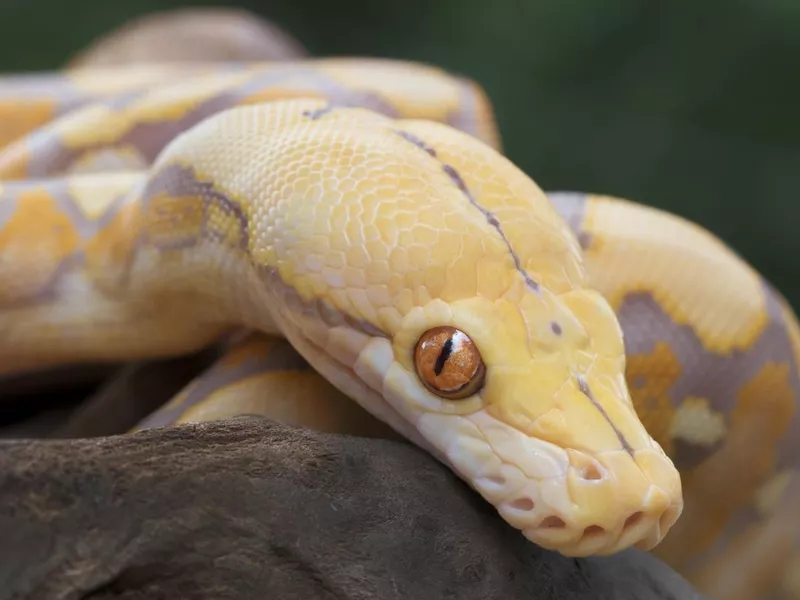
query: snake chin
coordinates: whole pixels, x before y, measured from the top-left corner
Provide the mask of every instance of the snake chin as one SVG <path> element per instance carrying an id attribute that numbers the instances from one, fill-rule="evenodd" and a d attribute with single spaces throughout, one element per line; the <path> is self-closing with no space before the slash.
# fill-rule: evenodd
<path id="1" fill-rule="evenodd" d="M 659 507 L 637 510 L 629 514 L 620 524 L 610 528 L 595 524 L 586 526 L 568 522 L 556 514 L 550 514 L 539 519 L 538 525 L 521 529 L 527 539 L 545 548 L 557 551 L 566 555 L 578 557 L 613 554 L 631 547 L 646 551 L 655 547 L 663 538 L 680 515 L 680 509 L 670 506 L 663 510 Z M 528 511 L 534 510 L 535 504 L 527 494 L 505 503 L 498 506 L 498 510 L 507 521 L 511 522 L 524 519 Z M 654 496 L 659 494 L 654 488 Z"/>

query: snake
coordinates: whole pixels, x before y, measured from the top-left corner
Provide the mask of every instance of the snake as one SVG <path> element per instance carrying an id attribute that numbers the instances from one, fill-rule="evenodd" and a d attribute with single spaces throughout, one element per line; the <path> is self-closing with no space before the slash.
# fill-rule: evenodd
<path id="1" fill-rule="evenodd" d="M 495 508 L 504 521 L 538 546 L 574 557 L 611 555 L 632 547 L 653 552 L 712 598 L 800 598 L 799 444 L 800 326 L 790 304 L 760 273 L 710 231 L 677 215 L 626 199 L 584 192 L 546 191 L 504 155 L 492 100 L 476 81 L 430 65 L 389 58 L 304 58 L 294 60 L 88 65 L 58 72 L 0 76 L 0 376 L 8 377 L 58 366 L 172 357 L 222 343 L 224 356 L 133 431 L 254 413 L 327 431 L 402 439 L 431 454 Z"/>

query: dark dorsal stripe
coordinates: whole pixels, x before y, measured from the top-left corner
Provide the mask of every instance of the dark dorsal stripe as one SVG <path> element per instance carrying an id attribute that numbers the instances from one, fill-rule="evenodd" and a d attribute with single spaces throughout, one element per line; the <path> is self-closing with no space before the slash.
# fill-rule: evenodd
<path id="1" fill-rule="evenodd" d="M 533 280 L 524 268 L 520 259 L 514 250 L 499 221 L 493 213 L 478 203 L 476 199 L 457 170 L 451 165 L 440 160 L 436 151 L 432 146 L 413 134 L 403 131 L 395 131 L 398 135 L 427 153 L 439 162 L 444 172 L 452 182 L 460 191 L 472 206 L 478 210 L 484 217 L 489 225 L 493 227 L 499 235 L 513 260 L 515 267 L 522 276 L 527 287 L 533 291 L 538 293 L 540 289 L 539 283 Z"/>
<path id="2" fill-rule="evenodd" d="M 615 433 L 624 451 L 633 457 L 634 451 L 620 430 L 615 425 L 601 404 L 596 400 L 588 383 L 582 375 L 578 375 L 577 381 L 580 392 L 586 397 L 601 414 L 611 427 Z"/>

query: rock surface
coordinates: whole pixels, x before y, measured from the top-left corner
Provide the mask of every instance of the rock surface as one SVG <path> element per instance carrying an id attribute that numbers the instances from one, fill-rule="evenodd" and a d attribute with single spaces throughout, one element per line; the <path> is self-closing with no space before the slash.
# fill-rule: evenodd
<path id="1" fill-rule="evenodd" d="M 645 600 L 701 598 L 684 580 L 649 554 L 631 551 L 610 558 L 571 559 L 538 548 L 502 522 L 492 508 L 431 456 L 406 443 L 317 433 L 252 417 L 235 420 L 146 431 L 133 435 L 71 440 L 3 440 L 0 448 L 0 599 L 38 600 L 87 598 L 162 599 L 414 599 L 502 600 L 527 599 Z"/>

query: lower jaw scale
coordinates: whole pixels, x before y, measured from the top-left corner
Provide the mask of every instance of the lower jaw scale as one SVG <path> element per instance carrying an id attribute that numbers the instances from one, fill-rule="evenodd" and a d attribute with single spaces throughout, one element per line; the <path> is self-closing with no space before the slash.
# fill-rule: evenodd
<path id="1" fill-rule="evenodd" d="M 540 546 L 571 556 L 608 555 L 633 546 L 641 550 L 650 550 L 661 540 L 680 514 L 680 509 L 669 505 L 667 495 L 653 484 L 643 495 L 641 503 L 629 503 L 627 511 L 614 519 L 606 512 L 594 523 L 570 512 L 574 505 L 569 497 L 564 480 L 554 479 L 541 481 L 526 479 L 520 484 L 520 470 L 506 464 L 497 476 L 476 479 L 476 488 L 487 500 L 495 505 L 500 515 L 512 526 L 522 531 L 526 538 Z"/>

